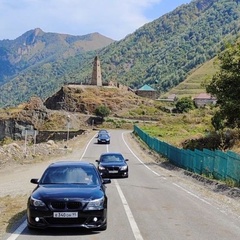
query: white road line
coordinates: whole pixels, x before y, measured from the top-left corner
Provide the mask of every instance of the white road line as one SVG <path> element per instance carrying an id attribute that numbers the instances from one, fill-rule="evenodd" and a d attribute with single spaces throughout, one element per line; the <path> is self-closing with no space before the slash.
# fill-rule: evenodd
<path id="1" fill-rule="evenodd" d="M 115 185 L 116 187 L 121 200 L 127 216 L 129 222 L 133 233 L 136 240 L 143 240 L 143 238 L 141 234 L 134 218 L 129 206 L 125 197 L 117 181 L 118 180 L 114 180 Z M 107 147 L 107 152 L 109 152 L 109 150 Z M 123 140 L 125 143 L 127 145 L 124 139 Z M 123 136 L 122 137 L 123 139 Z"/>
<path id="2" fill-rule="evenodd" d="M 181 189 L 190 195 L 205 203 L 206 204 L 211 206 L 217 209 L 222 213 L 226 215 L 228 215 L 225 210 L 223 210 L 214 206 L 209 202 L 200 197 L 188 190 L 175 183 L 171 183 L 175 186 Z M 148 169 L 153 173 L 158 176 L 162 176 L 161 175 L 157 173 L 143 163 L 134 153 L 130 148 L 124 139 L 123 134 L 125 133 L 122 133 L 122 138 L 125 144 L 133 155 L 137 158 L 137 160 L 141 163 Z M 164 179 L 166 179 L 165 177 Z M 240 216 L 239 217 L 240 219 Z"/>
<path id="3" fill-rule="evenodd" d="M 204 202 L 209 205 L 211 205 L 210 203 L 203 199 L 199 197 L 193 193 L 187 190 L 179 185 L 175 183 L 172 184 L 174 185 L 186 192 L 190 195 L 191 195 L 200 200 L 203 202 Z M 157 173 L 143 163 L 133 152 L 128 145 L 124 139 L 123 134 L 125 133 L 122 133 L 122 138 L 124 142 L 133 155 L 138 159 L 138 161 L 142 163 L 145 167 L 158 176 L 162 176 L 161 175 Z M 165 177 L 164 179 L 166 179 Z"/>
<path id="4" fill-rule="evenodd" d="M 175 183 L 172 184 L 186 192 L 190 195 L 193 196 L 198 199 L 207 204 L 212 206 L 212 204 L 202 198 L 201 198 L 195 194 L 191 192 L 186 189 Z"/>
<path id="5" fill-rule="evenodd" d="M 187 190 L 179 185 L 175 183 L 172 184 L 174 185 L 186 192 L 190 195 L 205 203 L 206 204 L 207 204 L 221 212 L 222 214 L 227 215 L 229 214 L 224 210 L 211 204 L 211 203 L 207 201 L 193 193 Z M 240 218 L 240 216 L 237 217 Z"/>
<path id="6" fill-rule="evenodd" d="M 83 157 L 85 154 L 88 148 L 88 147 L 94 138 L 96 138 L 96 133 L 88 143 L 86 147 L 85 148 L 85 149 L 80 159 L 80 162 L 83 158 Z"/>
<path id="7" fill-rule="evenodd" d="M 8 240 L 16 240 L 26 227 L 27 225 L 27 220 L 25 220 L 14 232 L 9 238 L 6 239 Z"/>
<path id="8" fill-rule="evenodd" d="M 136 155 L 131 149 L 126 142 L 123 135 L 125 134 L 123 133 L 122 132 L 122 137 L 123 141 L 129 150 L 142 165 L 143 165 L 149 170 L 153 173 L 158 176 L 162 176 L 161 175 L 153 170 L 149 167 L 142 161 L 141 162 L 141 158 L 140 160 Z M 167 178 L 163 177 L 161 178 L 165 179 Z"/>
<path id="9" fill-rule="evenodd" d="M 135 238 L 137 240 L 143 240 L 143 238 L 141 234 L 134 218 L 129 206 L 123 193 L 117 181 L 118 180 L 114 180 L 114 182 L 118 191 L 120 197 L 124 207 L 126 214 L 132 230 Z"/>

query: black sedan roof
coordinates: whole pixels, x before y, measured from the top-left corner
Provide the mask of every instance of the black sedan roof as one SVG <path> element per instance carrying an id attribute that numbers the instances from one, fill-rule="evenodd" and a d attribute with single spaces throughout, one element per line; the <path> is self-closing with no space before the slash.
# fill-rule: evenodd
<path id="1" fill-rule="evenodd" d="M 67 160 L 63 161 L 58 161 L 53 163 L 48 166 L 50 167 L 54 167 L 54 166 L 58 167 L 63 166 L 79 166 L 94 167 L 94 164 L 90 163 L 86 161 L 76 161 L 70 160 Z"/>
<path id="2" fill-rule="evenodd" d="M 85 184 L 89 185 L 96 184 L 100 184 L 101 182 L 96 166 L 92 163 L 91 163 L 84 161 L 59 161 L 51 164 L 47 167 L 39 181 L 40 184 L 60 184 L 58 183 L 65 184 L 73 183 L 78 184 Z"/>
<path id="3" fill-rule="evenodd" d="M 112 155 L 124 155 L 122 153 L 118 152 L 105 152 L 107 153 L 102 153 L 101 156 Z"/>

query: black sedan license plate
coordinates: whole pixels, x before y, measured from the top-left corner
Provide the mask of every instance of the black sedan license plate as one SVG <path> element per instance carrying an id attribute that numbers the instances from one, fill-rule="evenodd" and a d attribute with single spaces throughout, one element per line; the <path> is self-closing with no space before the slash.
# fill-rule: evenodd
<path id="1" fill-rule="evenodd" d="M 78 212 L 54 212 L 53 215 L 54 218 L 78 218 Z"/>

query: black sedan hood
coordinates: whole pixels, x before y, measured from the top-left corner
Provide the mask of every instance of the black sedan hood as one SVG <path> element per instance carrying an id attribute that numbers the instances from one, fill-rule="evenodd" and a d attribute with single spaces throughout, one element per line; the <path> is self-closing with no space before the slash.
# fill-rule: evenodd
<path id="1" fill-rule="evenodd" d="M 72 198 L 91 199 L 97 199 L 103 197 L 104 193 L 100 186 L 82 186 L 78 184 L 47 184 L 45 185 L 40 185 L 32 194 L 33 197 L 39 199 L 46 199 L 67 198 Z"/>

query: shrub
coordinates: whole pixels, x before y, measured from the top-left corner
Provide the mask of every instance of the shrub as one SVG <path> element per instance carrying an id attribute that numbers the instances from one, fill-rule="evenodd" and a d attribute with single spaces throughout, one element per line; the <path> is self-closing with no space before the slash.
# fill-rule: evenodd
<path id="1" fill-rule="evenodd" d="M 97 107 L 94 112 L 95 112 L 96 116 L 99 116 L 103 118 L 109 115 L 110 114 L 110 110 L 107 106 L 103 105 L 101 105 Z"/>

